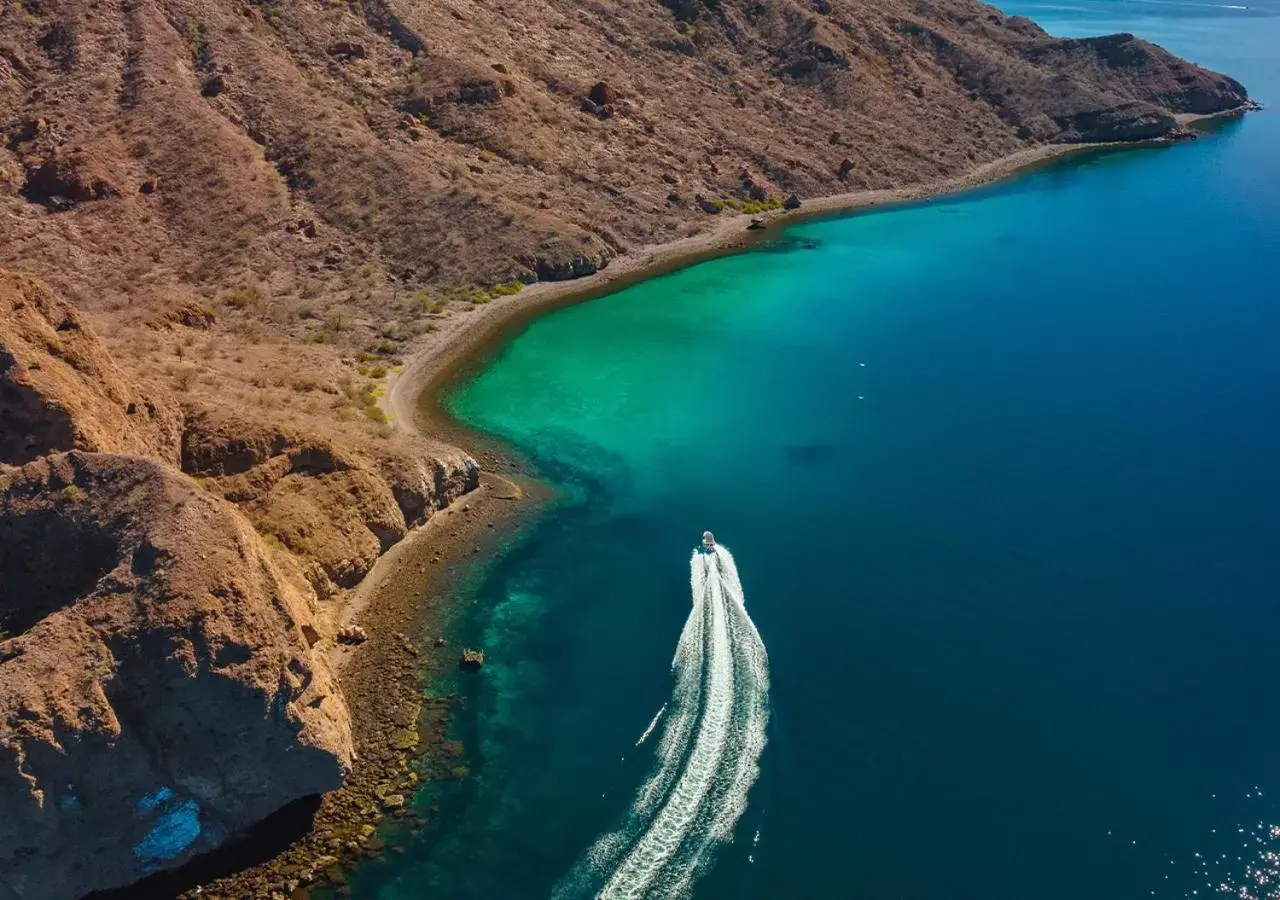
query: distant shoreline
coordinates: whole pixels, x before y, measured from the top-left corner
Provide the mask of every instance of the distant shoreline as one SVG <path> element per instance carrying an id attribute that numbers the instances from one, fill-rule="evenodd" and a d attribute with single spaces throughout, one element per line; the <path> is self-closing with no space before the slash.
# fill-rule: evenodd
<path id="1" fill-rule="evenodd" d="M 798 210 L 765 213 L 766 229 L 754 231 L 747 230 L 753 215 L 720 213 L 707 231 L 666 243 L 641 247 L 618 256 L 596 274 L 575 280 L 534 283 L 515 295 L 501 298 L 443 321 L 429 344 L 414 354 L 399 373 L 392 374 L 383 403 L 403 431 L 463 445 L 464 450 L 479 437 L 448 416 L 439 404 L 445 390 L 520 327 L 545 312 L 603 296 L 640 282 L 715 258 L 748 251 L 777 235 L 779 227 L 815 218 L 924 201 L 995 184 L 1074 155 L 1166 145 L 1175 141 L 1164 138 L 1141 142 L 1050 145 L 1027 149 L 978 166 L 964 174 L 936 182 L 901 188 L 849 192 L 804 200 Z M 1179 117 L 1180 124 L 1238 116 L 1256 107 L 1251 105 L 1219 113 Z"/>
<path id="2" fill-rule="evenodd" d="M 1104 149 L 1143 145 L 1075 144 L 1034 147 L 977 167 L 962 175 L 934 183 L 904 188 L 856 191 L 805 200 L 796 211 L 775 211 L 762 216 L 769 227 L 758 231 L 748 231 L 752 215 L 720 213 L 707 231 L 671 242 L 637 248 L 613 259 L 608 266 L 590 276 L 566 281 L 536 282 L 514 296 L 504 297 L 441 322 L 430 343 L 408 360 L 403 370 L 391 377 L 384 402 L 402 430 L 448 441 L 475 437 L 442 412 L 438 403 L 445 388 L 518 327 L 549 310 L 593 299 L 645 280 L 721 256 L 746 251 L 777 234 L 778 227 L 816 217 L 909 203 L 972 189 L 1003 180 L 1064 157 Z"/>

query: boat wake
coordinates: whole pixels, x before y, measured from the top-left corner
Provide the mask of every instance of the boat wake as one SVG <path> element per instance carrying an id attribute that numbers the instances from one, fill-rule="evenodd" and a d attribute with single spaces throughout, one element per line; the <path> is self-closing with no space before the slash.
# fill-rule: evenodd
<path id="1" fill-rule="evenodd" d="M 758 760 L 765 744 L 768 713 L 768 663 L 765 647 L 746 609 L 736 566 L 728 549 L 714 545 L 695 552 L 691 561 L 692 610 L 679 639 L 673 663 L 675 682 L 672 696 L 637 744 L 644 742 L 666 710 L 667 717 L 656 752 L 657 766 L 639 790 L 622 827 L 599 838 L 553 895 L 561 900 L 592 895 L 602 898 L 683 897 L 708 861 L 711 849 L 729 838 L 745 807 L 748 791 L 758 776 Z"/>

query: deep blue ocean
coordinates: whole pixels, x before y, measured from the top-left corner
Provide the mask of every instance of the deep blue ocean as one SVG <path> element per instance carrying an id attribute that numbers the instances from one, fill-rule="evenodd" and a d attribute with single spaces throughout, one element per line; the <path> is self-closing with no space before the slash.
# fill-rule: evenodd
<path id="1" fill-rule="evenodd" d="M 731 549 L 770 664 L 768 743 L 732 838 L 712 848 L 689 889 L 696 899 L 832 897 L 878 900 L 1124 900 L 1128 898 L 1280 897 L 1280 421 L 1280 112 L 1258 112 L 1189 144 L 1087 156 L 958 198 L 793 226 L 789 245 L 701 264 L 538 319 L 447 400 L 456 417 L 517 447 L 560 491 L 561 501 L 461 588 L 453 639 L 488 651 L 484 672 L 459 683 L 466 701 L 454 724 L 471 774 L 419 797 L 434 826 L 351 876 L 356 898 L 545 898 L 626 815 L 654 763 L 663 722 L 642 746 L 635 743 L 672 692 L 671 658 L 690 610 L 689 552 L 705 528 Z M 1132 31 L 1240 79 L 1264 102 L 1280 97 L 1280 4 L 1066 0 L 1006 4 L 1062 36 Z"/>

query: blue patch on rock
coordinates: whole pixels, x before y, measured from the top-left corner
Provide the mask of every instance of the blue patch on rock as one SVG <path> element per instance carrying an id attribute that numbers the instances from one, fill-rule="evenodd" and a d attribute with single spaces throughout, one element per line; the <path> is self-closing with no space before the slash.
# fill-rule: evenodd
<path id="1" fill-rule="evenodd" d="M 135 857 L 145 864 L 153 865 L 174 859 L 191 845 L 201 835 L 200 806 L 191 799 L 178 803 L 158 817 L 154 825 L 144 838 L 132 847 Z"/>
<path id="2" fill-rule="evenodd" d="M 139 813 L 148 812 L 154 810 L 173 797 L 173 791 L 167 787 L 163 787 L 150 794 L 142 796 L 137 803 L 136 808 Z"/>

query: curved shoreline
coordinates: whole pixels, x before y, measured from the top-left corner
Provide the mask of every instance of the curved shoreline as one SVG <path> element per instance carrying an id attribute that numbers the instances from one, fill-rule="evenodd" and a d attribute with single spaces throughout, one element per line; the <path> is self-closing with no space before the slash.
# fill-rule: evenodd
<path id="1" fill-rule="evenodd" d="M 451 442 L 472 443 L 479 437 L 446 414 L 439 404 L 444 388 L 485 359 L 485 354 L 513 332 L 542 313 L 616 292 L 630 285 L 712 259 L 748 251 L 776 236 L 779 227 L 807 220 L 873 209 L 890 208 L 989 186 L 1072 156 L 1162 146 L 1174 143 L 1169 138 L 1133 143 L 1097 143 L 1041 146 L 1022 151 L 978 166 L 960 176 L 911 187 L 849 192 L 804 200 L 799 210 L 770 212 L 758 218 L 766 219 L 767 229 L 751 231 L 747 227 L 754 217 L 748 214 L 719 214 L 709 230 L 667 243 L 639 247 L 619 256 L 593 275 L 568 281 L 534 283 L 515 295 L 504 297 L 441 321 L 429 344 L 414 354 L 401 371 L 391 376 L 382 402 L 401 430 Z"/>
<path id="2" fill-rule="evenodd" d="M 381 404 L 402 430 L 421 435 L 423 421 L 450 437 L 458 435 L 474 440 L 477 435 L 462 428 L 438 407 L 441 389 L 483 358 L 485 353 L 515 328 L 552 309 L 594 299 L 636 283 L 715 258 L 747 251 L 771 238 L 777 226 L 877 208 L 889 208 L 986 187 L 1073 156 L 1168 146 L 1180 142 L 1176 135 L 1135 142 L 1052 144 L 1030 148 L 977 166 L 963 174 L 934 182 L 906 187 L 848 192 L 807 199 L 797 211 L 776 210 L 761 216 L 769 226 L 765 230 L 747 231 L 752 214 L 718 214 L 709 230 L 666 243 L 640 246 L 616 257 L 606 267 L 587 277 L 563 281 L 534 283 L 517 293 L 445 319 L 429 344 L 413 354 L 401 372 L 391 375 Z M 1210 127 L 1264 108 L 1252 98 L 1241 106 L 1206 114 L 1180 114 L 1175 117 L 1181 128 Z"/>

